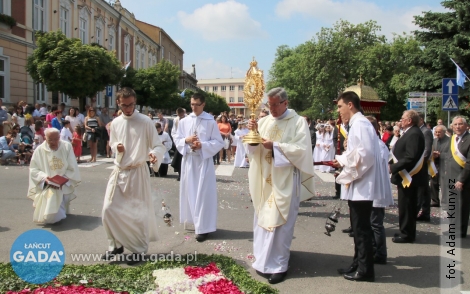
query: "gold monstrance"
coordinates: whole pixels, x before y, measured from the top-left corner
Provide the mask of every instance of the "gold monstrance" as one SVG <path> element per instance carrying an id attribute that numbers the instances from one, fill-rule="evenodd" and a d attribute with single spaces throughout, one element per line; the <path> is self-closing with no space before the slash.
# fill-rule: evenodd
<path id="1" fill-rule="evenodd" d="M 245 79 L 244 90 L 244 101 L 246 105 L 251 111 L 250 119 L 253 120 L 255 119 L 255 113 L 262 101 L 264 95 L 265 87 L 263 75 L 263 71 L 257 68 L 257 63 L 254 59 L 250 64 L 250 68 L 247 72 Z M 252 129 L 243 139 L 243 143 L 247 143 L 250 145 L 254 146 L 262 143 L 262 139 L 259 134 L 257 129 Z"/>

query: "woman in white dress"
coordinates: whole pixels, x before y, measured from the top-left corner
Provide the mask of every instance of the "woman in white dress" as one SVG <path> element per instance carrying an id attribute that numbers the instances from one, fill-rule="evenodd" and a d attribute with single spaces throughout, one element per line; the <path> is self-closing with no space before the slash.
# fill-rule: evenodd
<path id="1" fill-rule="evenodd" d="M 246 150 L 245 150 L 243 142 L 243 138 L 249 131 L 246 127 L 246 122 L 242 121 L 240 121 L 238 125 L 238 127 L 236 131 L 235 129 L 235 134 L 233 137 L 234 141 L 236 141 L 236 147 L 237 145 L 234 163 L 234 167 L 245 167 L 249 166 L 245 158 L 246 154 Z"/>
<path id="2" fill-rule="evenodd" d="M 322 161 L 321 156 L 323 148 L 323 140 L 325 129 L 324 125 L 322 124 L 317 124 L 316 141 L 316 146 L 315 146 L 313 154 L 314 162 Z M 313 168 L 316 170 L 319 170 L 320 168 L 321 167 L 317 165 Z"/>
<path id="3" fill-rule="evenodd" d="M 333 141 L 333 131 L 332 127 L 328 124 L 325 128 L 325 132 L 323 138 L 323 148 L 321 157 L 321 161 L 330 161 L 334 159 L 335 151 L 335 145 Z M 325 172 L 329 172 L 333 170 L 331 166 L 321 165 L 320 167 L 320 171 Z"/>

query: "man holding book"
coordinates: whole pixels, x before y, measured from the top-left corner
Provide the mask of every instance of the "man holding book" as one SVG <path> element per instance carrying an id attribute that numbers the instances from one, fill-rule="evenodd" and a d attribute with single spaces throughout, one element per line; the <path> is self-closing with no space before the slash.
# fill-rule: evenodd
<path id="1" fill-rule="evenodd" d="M 71 143 L 60 140 L 60 132 L 54 128 L 50 128 L 45 130 L 46 142 L 38 146 L 33 154 L 30 165 L 30 171 L 28 197 L 33 200 L 34 213 L 33 218 L 33 222 L 51 224 L 66 218 L 70 201 L 76 198 L 75 191 L 75 187 L 80 183 L 80 174 Z"/>

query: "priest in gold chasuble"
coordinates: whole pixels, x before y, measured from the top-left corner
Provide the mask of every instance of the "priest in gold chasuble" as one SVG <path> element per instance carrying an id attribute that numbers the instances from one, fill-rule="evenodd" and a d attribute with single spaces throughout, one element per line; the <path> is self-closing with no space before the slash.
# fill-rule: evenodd
<path id="1" fill-rule="evenodd" d="M 300 202 L 313 197 L 314 189 L 313 173 L 314 175 L 312 152 L 309 129 L 306 120 L 293 110 L 287 108 L 287 94 L 283 88 L 274 88 L 268 94 L 268 104 L 271 114 L 261 119 L 258 123 L 250 120 L 249 129 L 257 128 L 264 142 L 256 146 L 246 145 L 250 163 L 249 176 L 249 186 L 255 212 L 254 219 L 254 255 L 256 259 L 252 266 L 259 272 L 268 276 L 268 281 L 273 284 L 283 281 L 287 272 L 294 227 L 298 212 Z"/>

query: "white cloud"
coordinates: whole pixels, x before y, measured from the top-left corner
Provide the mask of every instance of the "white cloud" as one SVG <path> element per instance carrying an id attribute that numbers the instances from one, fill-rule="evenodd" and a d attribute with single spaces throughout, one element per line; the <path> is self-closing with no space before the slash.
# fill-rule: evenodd
<path id="1" fill-rule="evenodd" d="M 400 34 L 404 32 L 409 33 L 420 28 L 413 23 L 414 20 L 413 15 L 419 15 L 424 11 L 444 11 L 444 7 L 416 6 L 411 8 L 395 9 L 389 9 L 385 10 L 374 3 L 358 0 L 342 0 L 338 1 L 328 0 L 283 0 L 276 6 L 276 14 L 281 17 L 287 19 L 291 18 L 294 14 L 300 14 L 309 17 L 313 17 L 324 22 L 332 24 L 341 19 L 346 20 L 354 24 L 362 23 L 371 20 L 375 20 L 381 26 L 383 34 L 390 38 L 394 32 Z"/>
<path id="2" fill-rule="evenodd" d="M 183 26 L 188 29 L 196 32 L 201 35 L 204 39 L 212 41 L 218 40 L 237 39 L 263 38 L 267 36 L 267 33 L 261 29 L 261 24 L 257 21 L 251 18 L 247 6 L 232 0 L 215 4 L 207 4 L 197 9 L 191 14 L 181 11 L 178 12 L 178 18 Z"/>
<path id="3" fill-rule="evenodd" d="M 215 61 L 212 57 L 207 59 L 198 60 L 195 62 L 196 66 L 196 71 L 197 79 L 204 79 L 227 78 L 243 78 L 245 75 L 247 69 L 243 70 L 237 67 L 231 67 L 231 66 L 218 61 Z M 186 72 L 191 73 L 193 68 L 189 66 L 185 70 Z"/>

